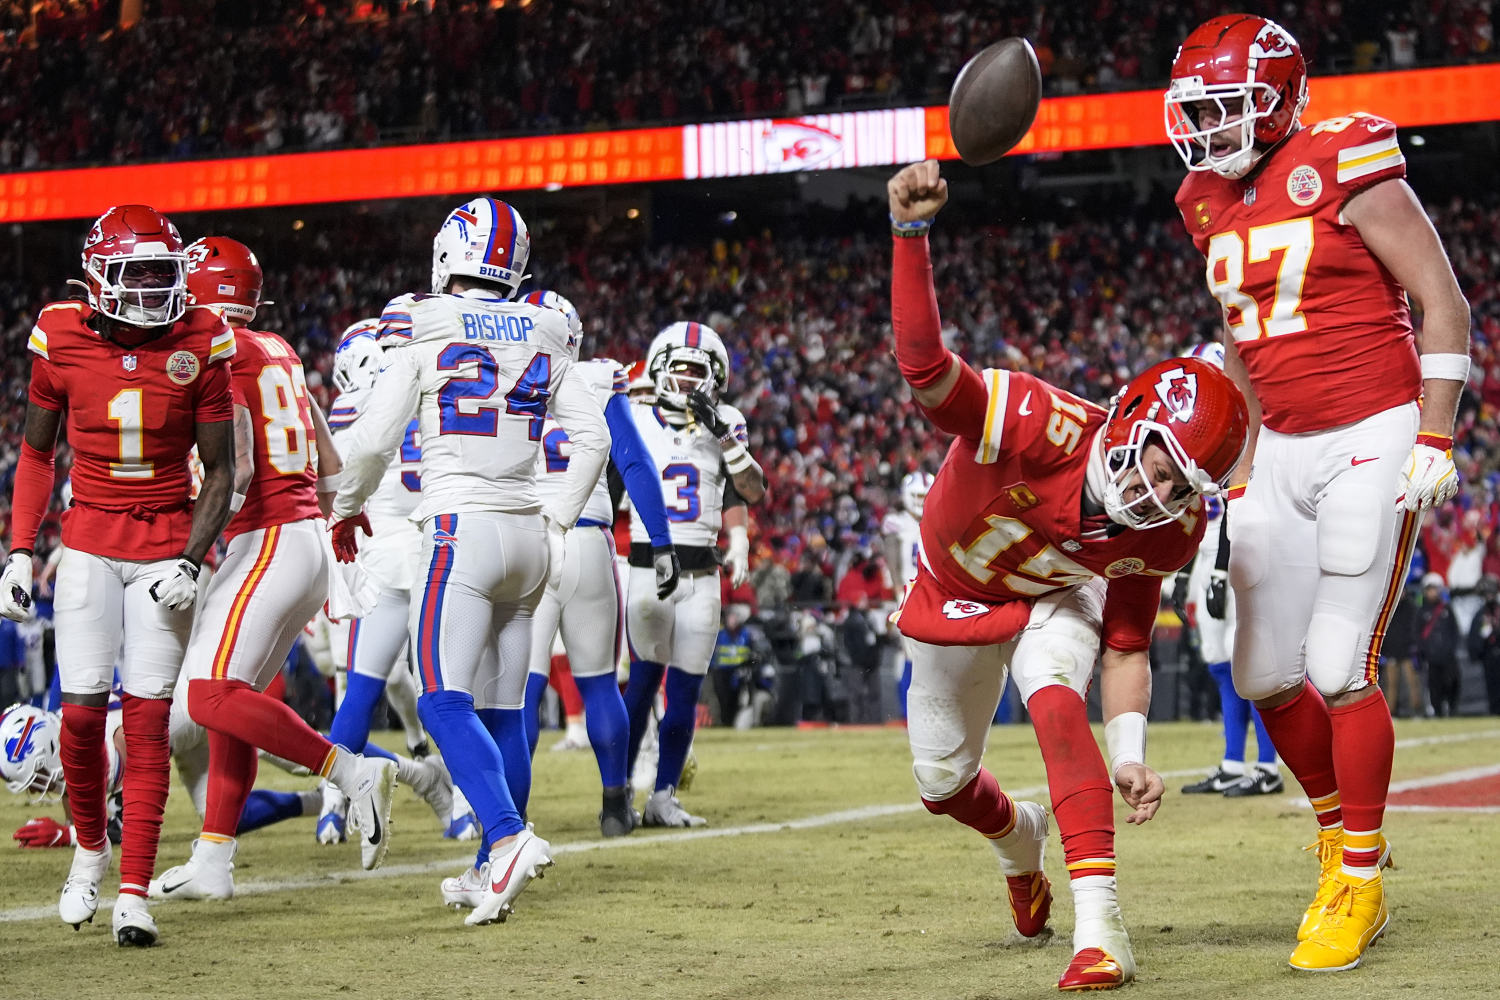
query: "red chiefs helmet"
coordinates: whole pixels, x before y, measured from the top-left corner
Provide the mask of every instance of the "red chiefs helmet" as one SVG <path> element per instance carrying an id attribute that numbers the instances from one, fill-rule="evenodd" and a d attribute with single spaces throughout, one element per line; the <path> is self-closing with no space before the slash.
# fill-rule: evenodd
<path id="1" fill-rule="evenodd" d="M 188 247 L 186 253 L 188 260 L 187 283 L 190 305 L 213 308 L 230 320 L 245 324 L 252 321 L 261 302 L 263 275 L 256 255 L 244 244 L 226 237 L 211 236 L 199 239 Z"/>
<path id="2" fill-rule="evenodd" d="M 1227 482 L 1247 445 L 1249 421 L 1246 403 L 1237 385 L 1221 370 L 1199 358 L 1175 358 L 1156 363 L 1129 382 L 1113 401 L 1105 427 L 1098 437 L 1098 454 L 1104 466 L 1104 505 L 1109 518 L 1130 528 L 1149 528 L 1180 518 L 1202 494 L 1216 494 Z M 1156 481 L 1144 463 L 1147 445 L 1160 445 L 1185 478 L 1188 486 L 1162 501 L 1153 487 Z M 1147 487 L 1144 494 L 1127 501 L 1124 495 L 1128 487 L 1144 483 Z"/>
<path id="3" fill-rule="evenodd" d="M 1212 18 L 1192 32 L 1178 49 L 1165 98 L 1166 133 L 1190 171 L 1211 170 L 1229 179 L 1247 175 L 1264 151 L 1292 134 L 1307 100 L 1307 70 L 1300 48 L 1291 34 L 1271 20 L 1252 15 L 1232 14 Z"/>
<path id="4" fill-rule="evenodd" d="M 639 360 L 628 366 L 627 371 L 627 394 L 632 399 L 654 397 L 656 390 L 655 382 L 647 372 L 646 360 Z"/>
<path id="5" fill-rule="evenodd" d="M 83 245 L 82 261 L 90 304 L 104 315 L 133 326 L 147 328 L 169 325 L 180 319 L 186 308 L 186 258 L 183 241 L 176 227 L 164 216 L 146 205 L 122 205 L 111 208 L 94 222 Z"/>

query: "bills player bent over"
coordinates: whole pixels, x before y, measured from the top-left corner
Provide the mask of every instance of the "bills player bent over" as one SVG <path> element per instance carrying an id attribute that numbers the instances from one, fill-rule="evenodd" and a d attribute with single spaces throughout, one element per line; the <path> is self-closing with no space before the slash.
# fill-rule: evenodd
<path id="1" fill-rule="evenodd" d="M 926 234 L 948 194 L 935 160 L 903 168 L 888 184 L 894 246 L 892 308 L 897 361 L 918 403 L 938 428 L 957 435 L 924 506 L 921 563 L 897 624 L 912 646 L 913 672 L 908 701 L 908 733 L 919 791 L 930 812 L 950 815 L 991 839 L 1007 879 L 1013 919 L 1023 936 L 1043 931 L 1052 895 L 1041 865 L 1048 823 L 1042 805 L 1013 801 L 979 762 L 1009 668 L 1030 714 L 1046 768 L 1075 903 L 1074 956 L 1058 985 L 1065 990 L 1113 988 L 1133 978 L 1135 965 L 1116 895 L 1111 777 L 1132 811 L 1127 821 L 1141 824 L 1155 815 L 1163 789 L 1161 778 L 1144 764 L 1145 716 L 1150 701 L 1149 645 L 1164 577 L 1188 562 L 1201 537 L 1200 500 L 1218 491 L 1243 450 L 1248 423 L 1243 397 L 1222 372 L 1196 359 L 1164 360 L 1130 381 L 1107 412 L 1027 374 L 992 369 L 978 374 L 943 348 Z M 1102 702 L 1111 761 L 1107 770 L 1090 731 L 1083 699 L 1102 645 Z"/>
<path id="2" fill-rule="evenodd" d="M 34 356 L 23 446 L 15 475 L 13 548 L 0 579 L 0 612 L 17 621 L 30 616 L 31 549 L 54 488 L 53 452 L 65 410 L 68 441 L 73 450 L 73 502 L 63 521 L 64 554 L 56 572 L 54 616 L 63 704 L 61 756 L 79 843 L 59 903 L 59 917 L 73 926 L 92 920 L 111 853 L 105 834 L 105 733 L 107 704 L 118 655 L 126 755 L 120 893 L 113 915 L 114 935 L 121 945 L 154 945 L 158 931 L 146 905 L 169 782 L 168 709 L 190 628 L 199 566 L 230 513 L 234 456 L 229 360 L 234 352 L 234 335 L 214 312 L 187 308 L 185 246 L 172 222 L 147 206 L 113 207 L 93 224 L 82 251 L 88 302 L 57 302 L 42 308 L 28 344 Z M 205 478 L 196 502 L 190 501 L 189 454 L 196 443 Z"/>
<path id="3" fill-rule="evenodd" d="M 1256 704 L 1275 746 L 1313 805 L 1318 821 L 1319 888 L 1302 919 L 1290 965 L 1309 972 L 1353 968 L 1389 922 L 1381 870 L 1390 856 L 1382 830 L 1394 749 L 1393 725 L 1377 681 L 1381 643 L 1406 577 L 1421 511 L 1452 497 L 1459 487 L 1451 452 L 1456 407 L 1469 370 L 1467 305 L 1429 218 L 1404 180 L 1405 164 L 1393 123 L 1361 111 L 1304 127 L 1299 119 L 1307 98 L 1307 71 L 1296 41 L 1280 25 L 1239 13 L 1213 18 L 1188 35 L 1175 59 L 1166 100 L 1168 135 L 1189 169 L 1176 200 L 1189 234 L 1206 259 L 1206 283 L 1225 311 L 1226 370 L 1244 390 L 1257 431 L 1229 492 L 1229 580 L 1238 601 L 1233 673 L 1236 690 Z M 1424 312 L 1420 340 L 1414 337 L 1408 298 Z"/>
<path id="4" fill-rule="evenodd" d="M 655 697 L 665 678 L 665 709 L 658 728 L 658 760 L 655 782 L 642 814 L 644 826 L 702 826 L 707 821 L 684 810 L 675 796 L 695 730 L 698 698 L 719 632 L 721 599 L 717 540 L 729 509 L 760 501 L 766 490 L 764 474 L 749 452 L 744 418 L 736 408 L 718 400 L 729 376 L 729 356 L 717 332 L 698 322 L 676 322 L 659 333 L 648 350 L 646 365 L 656 387 L 656 403 L 633 402 L 630 409 L 661 482 L 671 536 L 681 562 L 682 578 L 669 598 L 658 597 L 657 553 L 642 517 L 632 517 L 629 589 L 627 612 L 631 665 L 625 698 L 630 720 L 630 764 L 633 768 L 644 737 Z M 748 574 L 748 534 L 743 520 L 729 523 L 729 555 L 736 587 Z"/>
<path id="5" fill-rule="evenodd" d="M 376 489 L 414 414 L 420 416 L 422 495 L 411 518 L 422 523 L 421 597 L 412 606 L 409 631 L 423 688 L 418 711 L 480 821 L 492 858 L 488 872 L 470 871 L 486 885 L 466 924 L 503 922 L 518 894 L 551 863 L 548 843 L 532 833 L 520 817 L 504 776 L 512 766 L 530 766 L 522 712 L 533 612 L 550 576 L 562 572 L 563 532 L 577 520 L 608 453 L 607 429 L 591 390 L 572 369 L 572 333 L 560 312 L 512 300 L 529 257 L 529 235 L 518 213 L 505 202 L 479 197 L 450 212 L 434 240 L 432 292 L 393 299 L 382 315 L 382 335 L 392 339 L 370 403 L 350 434 L 345 481 L 334 504 L 335 551 L 346 561 L 354 556 L 357 528 L 369 529 L 360 508 Z M 543 506 L 536 495 L 534 469 L 548 412 L 567 429 L 573 446 L 564 500 Z M 501 707 L 493 732 L 475 711 L 477 702 Z"/>

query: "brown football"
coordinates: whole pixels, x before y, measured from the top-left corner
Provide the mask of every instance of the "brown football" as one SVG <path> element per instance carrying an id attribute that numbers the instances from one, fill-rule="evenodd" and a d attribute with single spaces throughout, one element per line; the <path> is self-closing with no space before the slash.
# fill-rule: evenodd
<path id="1" fill-rule="evenodd" d="M 956 150 L 964 161 L 972 165 L 985 165 L 999 160 L 1023 138 L 1034 121 L 1041 99 L 1041 75 L 1038 60 L 1030 43 L 1024 38 L 1010 37 L 990 45 L 975 55 L 963 66 L 954 83 L 949 100 L 949 128 Z"/>

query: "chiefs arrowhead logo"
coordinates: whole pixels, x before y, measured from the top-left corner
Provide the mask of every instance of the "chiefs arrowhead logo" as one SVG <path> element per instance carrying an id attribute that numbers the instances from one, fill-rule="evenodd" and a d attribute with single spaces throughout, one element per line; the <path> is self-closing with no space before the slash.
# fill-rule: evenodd
<path id="1" fill-rule="evenodd" d="M 1270 58 L 1292 56 L 1294 52 L 1289 38 L 1283 30 L 1272 24 L 1268 24 L 1266 28 L 1260 33 L 1250 47 L 1249 54 L 1252 58 Z"/>
<path id="2" fill-rule="evenodd" d="M 962 620 L 989 612 L 991 608 L 986 605 L 971 601 L 955 599 L 950 599 L 943 604 L 942 611 L 944 616 L 951 620 Z"/>
<path id="3" fill-rule="evenodd" d="M 1168 419 L 1186 423 L 1191 420 L 1196 403 L 1197 382 L 1195 374 L 1188 373 L 1181 367 L 1175 367 L 1164 372 L 1156 385 L 1156 393 L 1167 411 Z"/>

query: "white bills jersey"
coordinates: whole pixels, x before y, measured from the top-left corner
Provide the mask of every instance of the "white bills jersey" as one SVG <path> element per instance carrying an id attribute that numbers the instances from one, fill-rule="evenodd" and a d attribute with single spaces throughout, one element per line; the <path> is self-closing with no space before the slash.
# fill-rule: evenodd
<path id="1" fill-rule="evenodd" d="M 724 462 L 722 447 L 712 433 L 700 425 L 687 426 L 671 423 L 661 407 L 633 402 L 630 412 L 660 474 L 669 525 L 674 546 L 715 547 L 722 527 L 722 509 L 725 487 L 730 477 Z M 741 442 L 748 442 L 745 418 L 735 407 L 720 402 L 717 408 L 720 416 Z M 648 533 L 640 518 L 633 516 L 630 527 L 632 543 L 650 543 Z"/>
<path id="2" fill-rule="evenodd" d="M 421 523 L 436 515 L 483 511 L 519 514 L 547 513 L 563 525 L 576 521 L 608 454 L 608 435 L 602 413 L 589 385 L 573 370 L 571 332 L 561 312 L 522 302 L 507 301 L 487 291 L 471 290 L 456 294 L 409 294 L 392 301 L 385 314 L 399 313 L 410 326 L 386 339 L 385 362 L 364 412 L 352 430 L 344 485 L 334 503 L 337 517 L 353 516 L 384 474 L 413 415 L 418 416 L 421 445 L 421 498 L 410 519 Z M 572 452 L 565 499 L 543 508 L 535 487 L 535 468 L 546 416 L 550 410 L 569 429 Z"/>
<path id="3" fill-rule="evenodd" d="M 543 425 L 542 446 L 536 466 L 537 491 L 544 505 L 561 500 L 572 447 L 567 431 L 550 415 Z M 576 363 L 574 369 L 593 390 L 602 410 L 616 394 L 624 395 L 628 381 L 625 369 L 616 362 L 604 358 Z M 590 494 L 580 520 L 606 526 L 612 524 L 613 516 L 607 477 L 600 475 Z"/>
<path id="4" fill-rule="evenodd" d="M 904 594 L 905 590 L 916 577 L 920 550 L 920 524 L 914 516 L 905 510 L 891 510 L 884 518 L 881 529 L 883 536 L 898 540 L 899 564 L 890 568 L 898 575 L 899 588 L 898 597 Z"/>
<path id="5" fill-rule="evenodd" d="M 368 498 L 365 510 L 371 522 L 373 535 L 359 546 L 358 563 L 383 591 L 408 591 L 412 588 L 421 536 L 419 528 L 408 519 L 420 501 L 420 446 L 419 421 L 414 417 L 408 424 L 396 457 L 387 468 L 374 493 Z M 352 429 L 371 398 L 371 389 L 339 395 L 328 417 L 334 441 L 341 455 L 350 451 Z"/>

